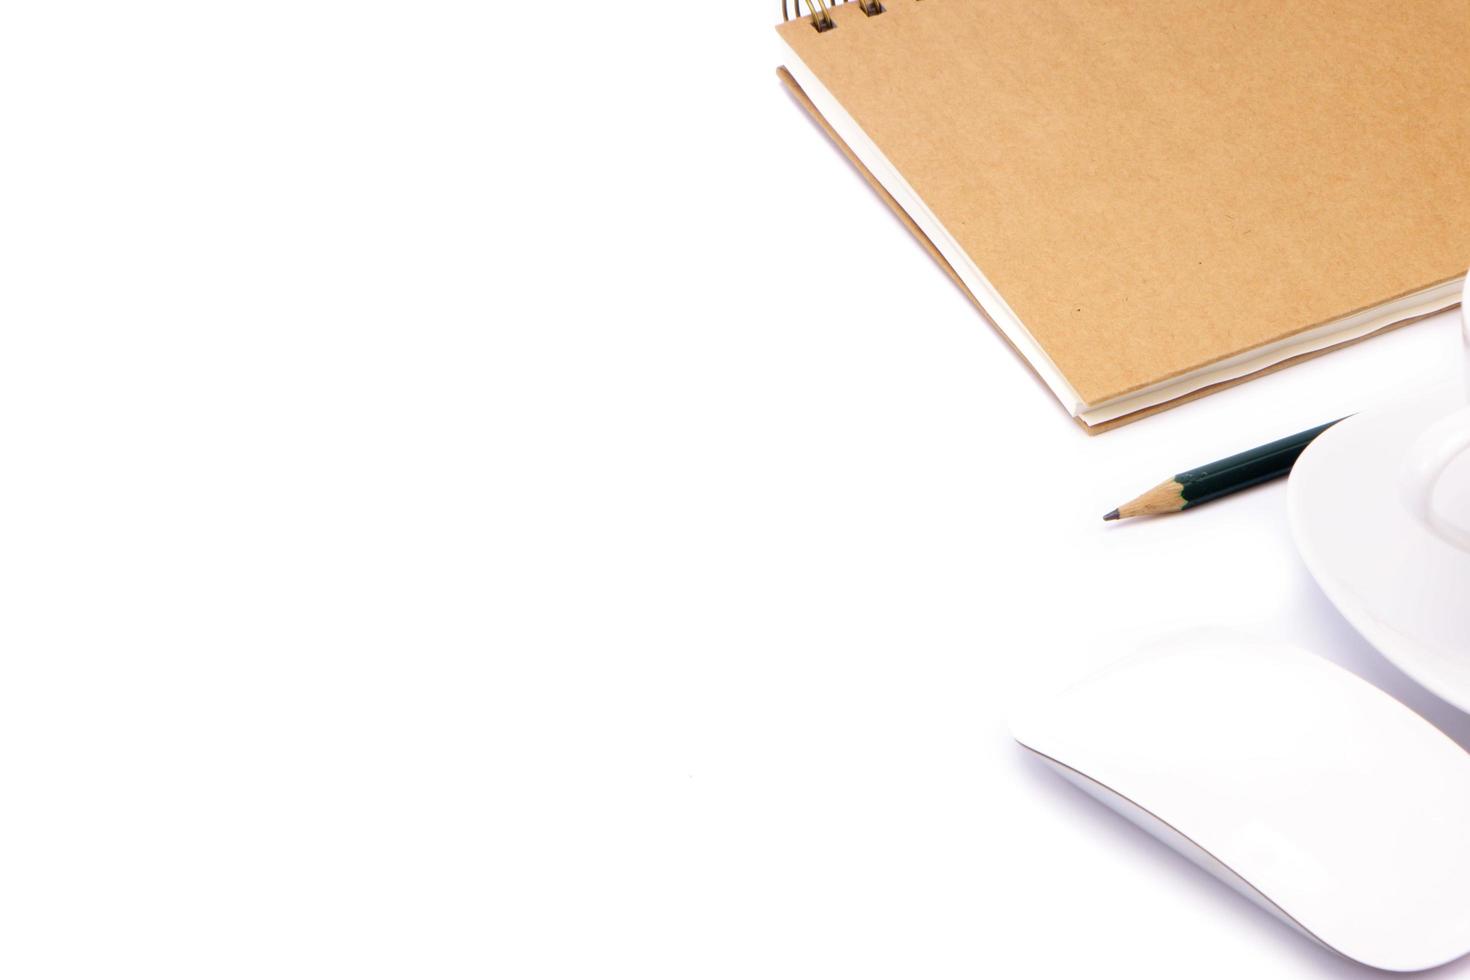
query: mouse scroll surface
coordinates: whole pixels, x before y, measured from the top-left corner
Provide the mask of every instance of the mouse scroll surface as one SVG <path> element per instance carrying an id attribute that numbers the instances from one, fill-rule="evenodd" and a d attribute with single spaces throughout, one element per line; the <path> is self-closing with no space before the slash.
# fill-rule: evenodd
<path id="1" fill-rule="evenodd" d="M 1013 720 L 1015 738 L 1091 792 L 1328 947 L 1366 965 L 1400 971 L 1431 968 L 1470 952 L 1470 754 L 1402 704 L 1334 664 L 1295 648 L 1211 637 L 1183 640 L 1162 651 L 1128 658 Z"/>

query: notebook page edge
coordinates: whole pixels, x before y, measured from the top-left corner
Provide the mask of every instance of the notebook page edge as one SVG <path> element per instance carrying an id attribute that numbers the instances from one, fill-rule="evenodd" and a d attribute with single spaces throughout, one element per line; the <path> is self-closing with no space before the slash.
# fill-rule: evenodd
<path id="1" fill-rule="evenodd" d="M 1074 417 L 1087 407 L 1081 397 L 993 286 L 903 177 L 785 40 L 779 38 L 787 69 L 818 111 L 849 148 L 927 237 L 954 270 L 964 285 L 1012 346 L 1026 359 L 1053 394 Z"/>

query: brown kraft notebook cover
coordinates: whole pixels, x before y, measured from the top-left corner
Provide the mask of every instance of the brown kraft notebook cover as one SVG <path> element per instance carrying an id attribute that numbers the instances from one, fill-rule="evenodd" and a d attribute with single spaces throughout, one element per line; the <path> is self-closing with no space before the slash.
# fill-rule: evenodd
<path id="1" fill-rule="evenodd" d="M 868 147 L 858 149 L 787 74 L 788 84 L 896 210 L 927 211 L 937 242 L 906 212 L 904 220 L 987 312 L 1013 316 L 1008 336 L 1081 420 L 1097 426 L 1120 422 L 1364 335 L 1335 331 L 1351 316 L 1368 332 L 1453 304 L 1448 288 L 1470 264 L 1470 53 L 1470 1 L 1380 5 L 1354 0 L 1332 3 L 1103 3 L 1098 0 L 894 0 L 877 16 L 847 4 L 832 10 L 833 29 L 818 32 L 805 17 L 778 27 L 796 68 Z"/>

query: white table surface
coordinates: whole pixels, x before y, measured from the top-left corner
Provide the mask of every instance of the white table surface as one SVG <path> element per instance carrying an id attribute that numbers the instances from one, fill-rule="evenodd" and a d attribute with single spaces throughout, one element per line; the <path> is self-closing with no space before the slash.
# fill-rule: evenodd
<path id="1" fill-rule="evenodd" d="M 1169 474 L 1454 376 L 1454 320 L 1449 314 L 1095 438 L 1075 425 L 785 93 L 773 73 L 775 5 L 354 5 L 309 1 L 226 9 L 41 5 L 0 34 L 11 177 L 1 187 L 4 343 L 0 662 L 0 908 L 7 922 L 0 971 L 9 976 L 860 977 L 1312 977 L 1366 974 L 1322 951 L 1029 760 L 1007 735 L 1006 711 L 1159 633 L 1204 623 L 1292 640 L 1367 677 L 1470 746 L 1470 721 L 1390 669 L 1333 611 L 1293 553 L 1279 482 L 1176 519 L 1104 526 L 1100 514 Z"/>

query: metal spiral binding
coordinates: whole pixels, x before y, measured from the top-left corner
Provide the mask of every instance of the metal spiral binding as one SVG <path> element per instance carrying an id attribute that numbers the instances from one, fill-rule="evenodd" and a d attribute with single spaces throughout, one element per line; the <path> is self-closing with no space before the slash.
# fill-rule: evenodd
<path id="1" fill-rule="evenodd" d="M 828 0 L 804 0 L 810 12 L 810 19 L 813 27 L 819 32 L 830 30 L 836 26 L 830 15 Z M 880 0 L 831 0 L 830 6 L 835 7 L 837 3 L 856 2 L 868 17 L 883 13 L 885 9 Z M 791 0 L 791 9 L 788 11 L 788 0 L 782 0 L 783 21 L 792 20 L 792 10 L 798 18 L 800 14 L 802 0 Z"/>

